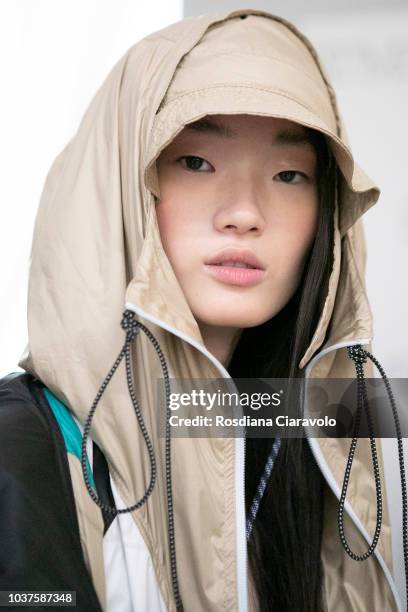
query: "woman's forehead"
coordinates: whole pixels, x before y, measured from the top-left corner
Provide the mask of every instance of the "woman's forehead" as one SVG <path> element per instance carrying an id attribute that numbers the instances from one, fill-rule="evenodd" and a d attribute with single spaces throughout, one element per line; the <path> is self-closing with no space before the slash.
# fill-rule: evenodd
<path id="1" fill-rule="evenodd" d="M 269 141 L 272 146 L 294 146 L 307 149 L 315 148 L 316 136 L 313 130 L 295 122 L 280 118 L 268 116 L 236 114 L 226 115 L 208 115 L 187 124 L 183 128 L 171 142 L 168 146 L 175 145 L 179 143 L 190 142 L 192 138 L 203 136 L 208 141 L 233 143 L 237 140 L 255 136 Z"/>

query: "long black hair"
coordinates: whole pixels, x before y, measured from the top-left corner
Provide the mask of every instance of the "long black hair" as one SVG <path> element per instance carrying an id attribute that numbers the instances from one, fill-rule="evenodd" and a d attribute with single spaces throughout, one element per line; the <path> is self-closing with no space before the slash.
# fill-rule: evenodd
<path id="1" fill-rule="evenodd" d="M 305 438 L 282 438 L 279 452 L 258 511 L 248 544 L 249 567 L 257 594 L 261 612 L 278 611 L 319 612 L 323 610 L 322 591 L 321 545 L 324 507 L 324 480 Z M 233 378 L 302 378 L 305 372 L 297 366 L 310 343 L 326 298 L 333 261 L 334 217 L 337 166 L 324 136 L 316 131 L 310 130 L 317 157 L 318 219 L 314 242 L 309 252 L 301 281 L 294 295 L 281 311 L 268 321 L 256 327 L 244 329 L 230 361 L 228 371 Z M 248 513 L 267 459 L 273 440 L 260 438 L 247 438 L 245 461 L 245 500 Z"/>

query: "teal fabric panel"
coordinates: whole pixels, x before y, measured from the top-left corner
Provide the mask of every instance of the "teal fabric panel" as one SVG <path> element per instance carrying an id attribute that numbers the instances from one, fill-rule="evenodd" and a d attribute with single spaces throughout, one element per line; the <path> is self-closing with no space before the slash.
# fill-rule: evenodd
<path id="1" fill-rule="evenodd" d="M 82 434 L 78 426 L 67 407 L 46 387 L 43 390 L 45 395 L 57 421 L 64 439 L 65 445 L 67 452 L 76 456 L 81 461 Z M 92 487 L 96 491 L 95 484 L 89 462 L 87 457 L 86 463 L 88 476 Z"/>

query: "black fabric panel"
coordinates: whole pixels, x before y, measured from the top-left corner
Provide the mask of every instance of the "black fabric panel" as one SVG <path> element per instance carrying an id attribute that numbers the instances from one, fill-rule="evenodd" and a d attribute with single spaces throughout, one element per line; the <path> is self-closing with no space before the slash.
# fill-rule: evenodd
<path id="1" fill-rule="evenodd" d="M 101 607 L 84 560 L 80 540 L 74 497 L 64 442 L 57 423 L 46 399 L 43 395 L 41 381 L 26 373 L 15 373 L 0 380 L 0 590 L 76 590 L 77 604 L 75 610 L 101 612 Z M 61 610 L 60 607 L 43 607 L 44 610 Z M 0 607 L 1 610 L 15 610 L 15 607 Z"/>
<path id="2" fill-rule="evenodd" d="M 108 465 L 104 455 L 95 442 L 93 442 L 93 467 L 92 471 L 99 499 L 105 504 L 111 507 L 116 508 L 111 488 Z M 104 535 L 115 518 L 115 514 L 102 510 L 102 514 L 104 522 Z"/>

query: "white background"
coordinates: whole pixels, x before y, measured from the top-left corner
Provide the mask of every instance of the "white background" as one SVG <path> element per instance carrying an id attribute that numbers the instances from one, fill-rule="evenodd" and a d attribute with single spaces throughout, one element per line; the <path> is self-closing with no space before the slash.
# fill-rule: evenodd
<path id="1" fill-rule="evenodd" d="M 27 343 L 26 307 L 29 261 L 34 220 L 45 179 L 54 159 L 76 132 L 82 117 L 92 98 L 113 66 L 129 47 L 145 36 L 182 18 L 182 0 L 143 2 L 132 0 L 0 0 L 0 195 L 1 211 L 0 234 L 0 376 L 19 370 L 17 363 Z"/>
<path id="2" fill-rule="evenodd" d="M 121 55 L 140 38 L 187 15 L 250 6 L 265 9 L 292 20 L 311 40 L 316 47 L 334 85 L 356 159 L 382 190 L 379 203 L 365 215 L 368 254 L 367 286 L 374 317 L 374 353 L 390 377 L 408 377 L 408 318 L 407 314 L 408 280 L 408 200 L 407 163 L 408 125 L 405 108 L 408 98 L 408 6 L 397 0 L 322 1 L 278 0 L 267 2 L 201 1 L 164 0 L 147 3 L 125 0 L 0 0 L 0 192 L 1 212 L 0 235 L 0 377 L 18 369 L 17 363 L 27 343 L 26 306 L 29 257 L 34 219 L 46 175 L 54 159 L 75 132 L 82 116 L 97 89 Z M 405 602 L 400 519 L 401 513 L 396 440 L 384 441 L 389 500 L 392 517 L 395 571 L 401 598 Z"/>

